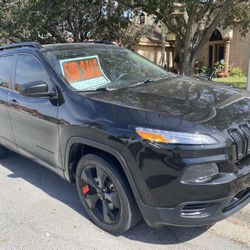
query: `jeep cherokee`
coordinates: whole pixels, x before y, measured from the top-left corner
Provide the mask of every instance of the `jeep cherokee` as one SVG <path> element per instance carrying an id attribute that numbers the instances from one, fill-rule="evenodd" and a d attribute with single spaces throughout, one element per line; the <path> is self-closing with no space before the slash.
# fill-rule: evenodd
<path id="1" fill-rule="evenodd" d="M 212 224 L 230 215 L 249 203 L 250 195 L 250 94 L 221 84 L 173 74 L 131 51 L 109 44 L 100 42 L 68 44 L 41 45 L 37 43 L 27 42 L 0 47 L 0 157 L 5 157 L 9 149 L 35 161 L 52 170 L 70 182 L 75 183 L 83 206 L 91 220 L 102 229 L 114 234 L 122 233 L 134 226 L 143 218 L 147 224 L 156 227 L 167 225 L 184 226 L 199 226 Z"/>

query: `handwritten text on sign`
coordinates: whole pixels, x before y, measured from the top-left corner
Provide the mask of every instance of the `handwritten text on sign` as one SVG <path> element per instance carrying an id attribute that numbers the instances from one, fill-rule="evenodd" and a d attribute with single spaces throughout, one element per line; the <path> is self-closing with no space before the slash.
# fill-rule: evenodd
<path id="1" fill-rule="evenodd" d="M 102 86 L 110 82 L 108 78 L 107 78 L 102 70 L 100 65 L 98 56 L 92 56 L 90 57 L 85 57 L 72 59 L 68 59 L 60 61 L 61 66 L 62 70 L 64 76 L 71 85 L 75 88 L 79 90 L 90 89 L 94 89 L 98 87 Z"/>

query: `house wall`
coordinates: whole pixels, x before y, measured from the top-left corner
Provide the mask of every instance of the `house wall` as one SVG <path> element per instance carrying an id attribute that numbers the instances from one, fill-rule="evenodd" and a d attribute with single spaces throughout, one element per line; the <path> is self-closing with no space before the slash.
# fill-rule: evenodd
<path id="1" fill-rule="evenodd" d="M 162 65 L 162 48 L 160 45 L 156 46 L 152 45 L 147 45 L 139 44 L 136 48 L 136 52 L 141 55 L 145 57 L 155 63 L 162 66 L 167 65 L 170 69 L 171 68 L 173 67 L 174 53 L 174 48 L 169 47 L 165 47 L 165 61 L 164 65 Z"/>
<path id="2" fill-rule="evenodd" d="M 164 65 L 162 65 L 162 46 L 160 43 L 156 43 L 152 42 L 147 38 L 146 37 L 142 37 L 140 41 L 135 50 L 137 53 L 145 57 L 155 63 L 159 65 L 163 66 L 166 64 L 169 68 L 173 68 L 174 50 L 175 50 L 173 46 L 171 46 L 168 44 L 166 44 L 165 49 L 165 61 Z"/>
<path id="3" fill-rule="evenodd" d="M 154 46 L 142 45 L 138 45 L 136 49 L 137 53 L 143 56 L 157 64 L 160 64 L 161 56 L 161 50 L 162 50 L 160 46 Z"/>
<path id="4" fill-rule="evenodd" d="M 201 64 L 207 66 L 208 66 L 209 60 L 208 56 L 209 54 L 209 47 L 208 42 L 203 48 L 199 55 L 198 60 L 200 63 Z"/>
<path id="5" fill-rule="evenodd" d="M 232 65 L 234 67 L 241 67 L 246 75 L 248 70 L 248 65 L 250 49 L 250 30 L 246 35 L 246 37 L 242 37 L 238 25 L 235 25 L 233 31 L 233 37 L 231 42 L 230 57 L 230 65 Z"/>
<path id="6" fill-rule="evenodd" d="M 233 29 L 233 34 L 230 46 L 230 52 L 229 65 L 233 67 L 241 67 L 245 74 L 247 74 L 250 49 L 250 30 L 246 35 L 246 37 L 242 36 L 239 30 L 239 26 L 235 25 Z M 198 58 L 199 62 L 200 62 L 204 65 L 208 66 L 209 42 L 204 46 Z"/>

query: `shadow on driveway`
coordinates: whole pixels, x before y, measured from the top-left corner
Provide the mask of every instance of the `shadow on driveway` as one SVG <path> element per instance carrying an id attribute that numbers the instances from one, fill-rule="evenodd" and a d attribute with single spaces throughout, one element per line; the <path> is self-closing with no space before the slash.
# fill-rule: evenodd
<path id="1" fill-rule="evenodd" d="M 28 159 L 14 153 L 10 153 L 8 157 L 0 161 L 1 165 L 12 172 L 12 173 L 7 176 L 10 178 L 21 178 L 30 183 L 44 192 L 75 210 L 77 212 L 82 216 L 87 217 L 86 213 L 83 210 L 75 185 L 70 184 L 51 171 L 39 165 Z M 190 228 L 166 227 L 159 229 L 155 229 L 148 226 L 143 222 L 121 236 L 136 241 L 153 244 L 176 244 L 188 241 L 197 237 L 207 231 L 210 227 Z"/>

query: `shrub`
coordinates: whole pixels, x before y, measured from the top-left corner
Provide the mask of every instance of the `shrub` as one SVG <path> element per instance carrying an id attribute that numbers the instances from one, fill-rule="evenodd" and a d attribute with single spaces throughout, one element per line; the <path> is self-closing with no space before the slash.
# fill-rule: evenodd
<path id="1" fill-rule="evenodd" d="M 233 67 L 230 71 L 230 76 L 239 77 L 243 77 L 244 75 L 243 70 L 239 67 Z"/>
<path id="2" fill-rule="evenodd" d="M 199 66 L 199 73 L 204 74 L 206 74 L 208 70 L 208 67 L 204 65 L 203 64 L 200 68 Z"/>
<path id="3" fill-rule="evenodd" d="M 225 65 L 219 61 L 214 64 L 215 72 L 218 73 L 223 72 L 225 69 Z"/>

